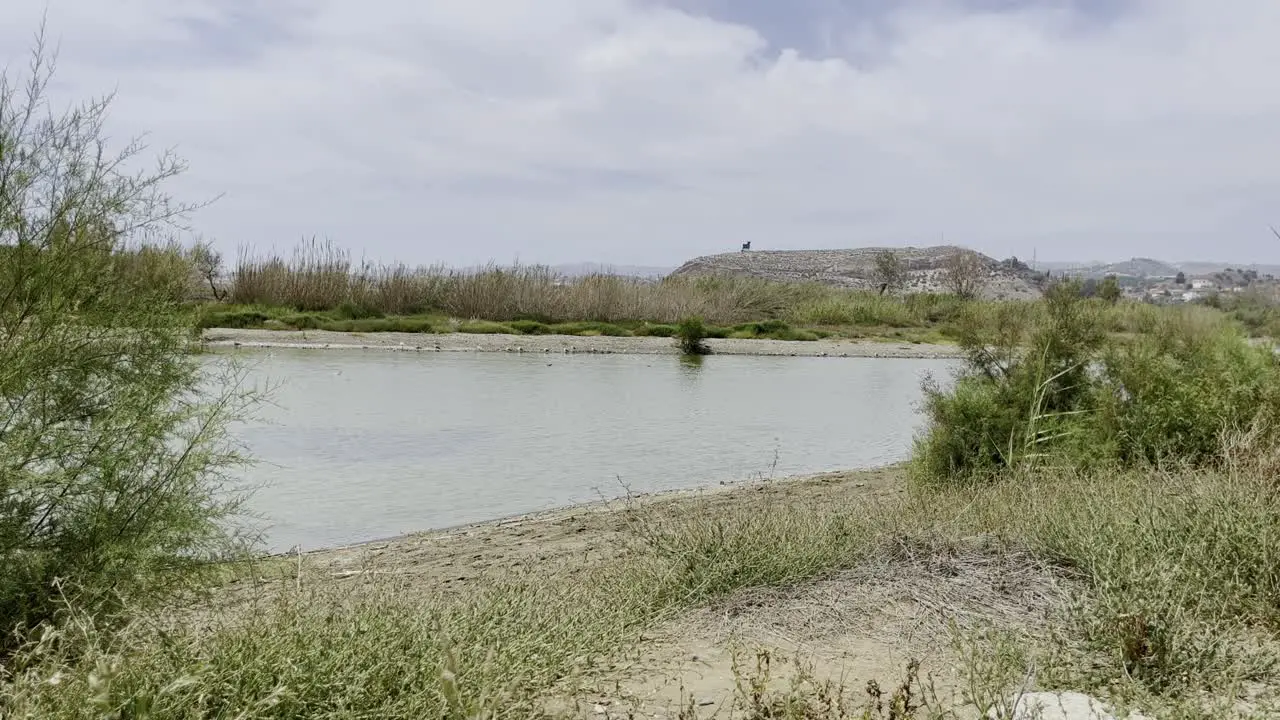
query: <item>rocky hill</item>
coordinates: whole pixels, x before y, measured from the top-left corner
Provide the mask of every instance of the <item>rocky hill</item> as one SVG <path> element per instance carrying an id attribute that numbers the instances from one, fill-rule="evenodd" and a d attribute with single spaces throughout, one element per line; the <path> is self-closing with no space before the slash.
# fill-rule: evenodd
<path id="1" fill-rule="evenodd" d="M 1129 260 L 1109 263 L 1100 262 L 1094 263 L 1042 263 L 1043 268 L 1082 278 L 1101 279 L 1109 275 L 1124 277 L 1159 279 L 1175 277 L 1180 269 L 1177 265 L 1151 258 L 1136 257 Z"/>
<path id="2" fill-rule="evenodd" d="M 745 251 L 700 257 L 689 261 L 673 272 L 673 276 L 725 275 L 746 276 L 781 281 L 808 281 L 849 288 L 873 290 L 879 287 L 874 265 L 876 256 L 886 249 L 896 253 L 906 270 L 906 290 L 910 292 L 946 292 L 943 276 L 947 260 L 957 253 L 971 253 L 977 257 L 986 274 L 982 297 L 1005 299 L 1031 299 L 1041 296 L 1029 269 L 1007 261 L 1002 262 L 976 252 L 954 246 L 933 246 L 921 248 L 866 248 L 835 250 L 789 251 Z"/>

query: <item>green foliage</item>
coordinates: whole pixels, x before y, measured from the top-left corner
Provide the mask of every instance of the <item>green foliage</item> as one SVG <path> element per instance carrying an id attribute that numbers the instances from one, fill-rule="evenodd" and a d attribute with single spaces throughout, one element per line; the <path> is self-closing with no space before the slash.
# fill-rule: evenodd
<path id="1" fill-rule="evenodd" d="M 1275 354 L 1268 348 L 1249 345 L 1236 329 L 1227 325 L 1198 325 L 1175 316 L 1127 342 L 1114 344 L 1102 354 L 1092 419 L 1095 441 L 1123 463 L 1207 463 L 1216 459 L 1222 431 L 1241 431 L 1257 419 L 1269 428 L 1280 428 L 1280 371 Z"/>
<path id="2" fill-rule="evenodd" d="M 728 337 L 736 339 L 768 339 L 788 341 L 815 341 L 819 336 L 812 332 L 793 328 L 785 322 L 780 320 L 769 320 L 760 322 L 739 324 L 729 329 Z"/>
<path id="3" fill-rule="evenodd" d="M 0 650 L 12 649 L 21 628 L 35 629 L 68 612 L 89 612 L 109 627 L 125 604 L 144 606 L 158 602 L 196 576 L 206 560 L 237 549 L 228 534 L 237 499 L 224 485 L 226 471 L 242 461 L 225 430 L 241 408 L 232 377 L 212 377 L 187 346 L 196 318 L 180 305 L 190 266 L 167 247 L 152 249 L 137 240 L 180 220 L 192 207 L 174 203 L 160 188 L 183 169 L 179 161 L 164 155 L 153 174 L 124 174 L 144 148 L 134 142 L 115 155 L 104 152 L 101 133 L 106 101 L 86 103 L 58 116 L 44 117 L 49 74 L 40 47 L 22 92 L 6 72 L 0 79 L 0 245 L 8 249 L 0 274 L 0 560 Z"/>
<path id="4" fill-rule="evenodd" d="M 1115 304 L 1122 298 L 1122 291 L 1118 279 L 1115 275 L 1107 275 L 1099 285 L 1096 292 L 1098 298 L 1110 304 Z"/>
<path id="5" fill-rule="evenodd" d="M 873 265 L 873 281 L 889 292 L 895 292 L 901 289 L 907 278 L 908 269 L 899 254 L 890 249 L 886 249 L 876 253 Z"/>
<path id="6" fill-rule="evenodd" d="M 457 332 L 472 334 L 517 334 L 515 329 L 505 324 L 489 321 L 478 320 L 462 323 L 457 328 Z"/>
<path id="7" fill-rule="evenodd" d="M 674 325 L 664 324 L 645 324 L 634 330 L 633 334 L 637 336 L 666 337 L 674 337 L 678 331 L 678 327 Z"/>
<path id="8" fill-rule="evenodd" d="M 341 303 L 334 309 L 333 313 L 338 319 L 357 320 L 362 320 L 386 317 L 384 313 L 367 303 L 348 300 Z"/>
<path id="9" fill-rule="evenodd" d="M 677 327 L 676 337 L 681 352 L 686 355 L 706 355 L 712 352 L 704 341 L 708 336 L 707 329 L 701 318 L 690 317 L 682 320 Z"/>
<path id="10" fill-rule="evenodd" d="M 611 323 L 603 322 L 571 322 L 552 325 L 550 329 L 553 334 L 584 336 L 607 336 L 620 337 L 631 336 L 631 332 L 625 328 Z"/>
<path id="11" fill-rule="evenodd" d="M 199 328 L 225 328 L 234 329 L 257 328 L 261 327 L 269 320 L 273 319 L 272 315 L 256 309 L 243 309 L 221 310 L 213 308 L 206 308 L 198 316 L 196 321 Z M 289 316 L 293 317 L 311 317 L 309 316 Z"/>
<path id="12" fill-rule="evenodd" d="M 552 334 L 551 327 L 541 322 L 533 320 L 515 320 L 506 324 L 520 334 L 535 335 Z"/>
<path id="13" fill-rule="evenodd" d="M 1280 338 L 1280 305 L 1275 296 L 1256 288 L 1251 288 L 1242 292 L 1217 294 L 1211 295 L 1205 299 L 1205 304 L 1215 306 L 1240 323 L 1250 336 L 1259 337 Z"/>
<path id="14" fill-rule="evenodd" d="M 311 330 L 320 329 L 323 324 L 327 322 L 327 318 L 315 313 L 295 313 L 281 317 L 280 321 L 295 329 L 302 330 Z"/>
<path id="15" fill-rule="evenodd" d="M 317 329 L 336 332 L 375 333 L 380 332 L 430 333 L 440 331 L 429 318 L 394 318 L 371 318 L 355 320 L 320 320 L 316 326 Z M 303 319 L 315 316 L 303 315 Z M 310 321 L 306 320 L 304 324 L 310 325 Z"/>
<path id="16" fill-rule="evenodd" d="M 981 317 L 973 314 L 961 323 L 960 341 L 968 356 L 967 368 L 949 391 L 933 383 L 926 385 L 925 411 L 929 419 L 928 432 L 917 440 L 915 456 L 918 469 L 927 478 L 967 477 L 1049 461 L 1070 467 L 1131 466 L 1150 463 L 1203 465 L 1217 462 L 1221 432 L 1240 430 L 1259 420 L 1269 429 L 1280 429 L 1280 366 L 1269 348 L 1253 346 L 1219 316 L 1209 316 L 1193 308 L 1137 317 L 1140 333 L 1130 338 L 1109 338 L 1106 331 L 1108 316 L 1097 301 L 1081 298 L 1079 282 L 1060 282 L 1048 288 L 1042 309 L 1034 314 L 1007 305 Z"/>

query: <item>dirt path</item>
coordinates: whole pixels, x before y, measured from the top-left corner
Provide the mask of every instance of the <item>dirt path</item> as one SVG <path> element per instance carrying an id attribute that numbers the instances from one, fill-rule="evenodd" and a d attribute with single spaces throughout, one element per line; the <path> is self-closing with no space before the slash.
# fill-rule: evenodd
<path id="1" fill-rule="evenodd" d="M 585 336 L 479 334 L 355 333 L 309 330 L 303 331 L 248 329 L 208 329 L 202 334 L 205 345 L 213 347 L 339 349 L 378 349 L 410 351 L 577 353 L 626 354 L 677 354 L 675 343 L 670 338 Z M 741 355 L 832 357 L 961 358 L 959 349 L 953 346 L 865 340 L 824 340 L 801 342 L 755 339 L 750 340 L 711 339 L 706 342 L 715 354 Z"/>

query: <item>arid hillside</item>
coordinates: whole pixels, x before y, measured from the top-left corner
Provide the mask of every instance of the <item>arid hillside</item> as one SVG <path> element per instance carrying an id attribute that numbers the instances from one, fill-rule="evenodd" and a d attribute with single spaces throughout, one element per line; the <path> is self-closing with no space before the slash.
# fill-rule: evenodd
<path id="1" fill-rule="evenodd" d="M 953 246 L 934 246 L 921 248 L 865 248 L 834 250 L 790 251 L 744 251 L 694 258 L 675 270 L 673 275 L 741 275 L 783 281 L 813 281 L 842 287 L 875 290 L 881 284 L 876 269 L 876 257 L 887 249 L 898 256 L 905 275 L 904 291 L 912 292 L 947 292 L 946 271 L 948 260 L 958 253 L 968 253 L 976 257 L 981 274 L 981 295 L 986 298 L 1005 299 L 1033 299 L 1041 295 L 1033 280 L 1033 274 L 1026 267 L 1010 261 L 999 261 L 971 250 Z"/>

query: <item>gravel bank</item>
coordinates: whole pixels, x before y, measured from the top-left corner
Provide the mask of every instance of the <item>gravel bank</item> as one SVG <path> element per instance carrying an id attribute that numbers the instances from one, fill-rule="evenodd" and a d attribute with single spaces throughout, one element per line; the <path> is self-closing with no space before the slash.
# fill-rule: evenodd
<path id="1" fill-rule="evenodd" d="M 381 333 L 367 334 L 321 331 L 281 331 L 254 329 L 208 329 L 202 334 L 205 345 L 212 347 L 336 349 L 378 349 L 410 351 L 586 353 L 615 354 L 674 354 L 678 352 L 672 339 L 655 337 L 627 337 L 534 335 Z M 756 340 L 709 339 L 706 344 L 717 354 L 732 355 L 913 358 L 961 358 L 960 350 L 953 346 L 858 340 L 827 340 L 800 342 Z"/>

